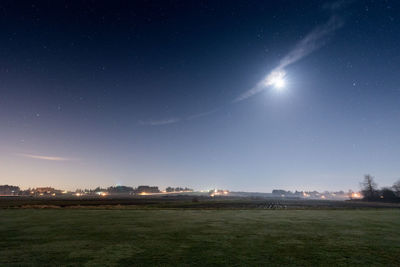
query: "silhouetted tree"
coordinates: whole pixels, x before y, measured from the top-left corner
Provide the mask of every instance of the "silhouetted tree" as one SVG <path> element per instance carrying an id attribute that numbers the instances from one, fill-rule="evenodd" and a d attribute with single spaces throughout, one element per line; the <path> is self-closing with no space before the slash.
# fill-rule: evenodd
<path id="1" fill-rule="evenodd" d="M 117 185 L 119 186 L 112 186 L 107 188 L 107 191 L 110 193 L 129 193 L 134 191 L 135 190 L 131 187 L 127 186 L 123 186 Z"/>
<path id="2" fill-rule="evenodd" d="M 398 181 L 394 183 L 392 187 L 393 187 L 394 192 L 398 198 L 399 196 L 400 198 L 400 178 Z"/>
<path id="3" fill-rule="evenodd" d="M 158 193 L 160 192 L 157 186 L 153 186 L 141 185 L 142 186 L 138 186 L 135 190 L 136 193 Z"/>
<path id="4" fill-rule="evenodd" d="M 6 185 L 0 185 L 0 195 L 18 195 L 20 191 L 20 188 L 18 186 Z"/>
<path id="5" fill-rule="evenodd" d="M 95 192 L 100 192 L 105 191 L 107 190 L 100 187 L 98 187 L 93 190 Z"/>
<path id="6" fill-rule="evenodd" d="M 389 188 L 382 188 L 380 191 L 380 197 L 381 197 L 383 201 L 389 202 L 393 202 L 396 201 L 397 198 L 395 192 Z"/>
<path id="7" fill-rule="evenodd" d="M 364 180 L 361 184 L 362 191 L 361 189 L 361 191 L 363 195 L 365 200 L 374 200 L 378 199 L 378 194 L 377 185 L 374 181 L 374 177 L 372 177 L 372 176 L 368 174 L 364 176 Z"/>

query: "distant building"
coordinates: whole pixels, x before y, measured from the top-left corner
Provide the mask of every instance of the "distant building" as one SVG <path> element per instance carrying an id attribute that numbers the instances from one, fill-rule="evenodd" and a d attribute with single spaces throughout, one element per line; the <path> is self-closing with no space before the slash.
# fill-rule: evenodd
<path id="1" fill-rule="evenodd" d="M 35 189 L 36 192 L 41 193 L 50 193 L 55 190 L 54 188 L 50 187 L 39 187 Z"/>
<path id="2" fill-rule="evenodd" d="M 0 185 L 0 195 L 5 196 L 10 196 L 19 195 L 20 191 L 21 191 L 19 187 L 18 186 L 6 185 Z"/>
<path id="3" fill-rule="evenodd" d="M 51 187 L 39 187 L 31 190 L 31 194 L 38 196 L 53 196 L 57 195 L 62 194 L 62 191 L 60 190 L 55 189 Z"/>
<path id="4" fill-rule="evenodd" d="M 138 186 L 135 190 L 135 193 L 160 193 L 160 191 L 158 187 L 159 186 L 150 186 L 140 185 L 142 186 Z"/>

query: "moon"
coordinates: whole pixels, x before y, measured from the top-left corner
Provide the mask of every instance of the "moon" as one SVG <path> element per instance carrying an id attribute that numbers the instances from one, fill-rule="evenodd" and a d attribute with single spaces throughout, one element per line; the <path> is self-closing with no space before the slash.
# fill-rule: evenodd
<path id="1" fill-rule="evenodd" d="M 285 86 L 286 82 L 285 81 L 286 72 L 282 69 L 280 70 L 275 70 L 270 73 L 265 79 L 263 83 L 264 83 L 264 86 L 272 86 L 278 90 L 282 90 Z"/>
<path id="2" fill-rule="evenodd" d="M 285 84 L 285 80 L 282 78 L 275 80 L 273 84 L 276 89 L 281 90 L 284 88 Z"/>

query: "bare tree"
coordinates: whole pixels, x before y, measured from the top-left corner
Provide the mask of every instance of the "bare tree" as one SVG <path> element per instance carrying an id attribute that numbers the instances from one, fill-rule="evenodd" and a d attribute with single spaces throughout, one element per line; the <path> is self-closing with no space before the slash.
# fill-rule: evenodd
<path id="1" fill-rule="evenodd" d="M 397 197 L 400 197 L 400 178 L 398 181 L 393 184 L 393 186 L 392 186 L 395 193 Z"/>
<path id="2" fill-rule="evenodd" d="M 373 200 L 378 198 L 378 192 L 377 185 L 374 181 L 374 177 L 372 177 L 372 176 L 368 174 L 364 176 L 364 180 L 361 184 L 362 191 L 361 191 L 364 197 L 364 199 L 369 200 Z"/>

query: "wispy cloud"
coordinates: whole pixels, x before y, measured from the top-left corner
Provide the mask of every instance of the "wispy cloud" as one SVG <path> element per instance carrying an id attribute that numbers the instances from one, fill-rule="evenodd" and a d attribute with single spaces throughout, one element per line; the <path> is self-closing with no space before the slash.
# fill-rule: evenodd
<path id="1" fill-rule="evenodd" d="M 154 126 L 158 126 L 172 124 L 180 122 L 182 120 L 179 118 L 169 118 L 168 119 L 158 120 L 142 121 L 139 123 L 143 125 Z"/>
<path id="2" fill-rule="evenodd" d="M 70 161 L 75 159 L 66 158 L 62 157 L 48 156 L 41 155 L 29 154 L 20 153 L 22 154 L 16 154 L 23 157 L 25 157 L 35 159 L 45 160 L 52 161 Z"/>
<path id="3" fill-rule="evenodd" d="M 302 59 L 316 50 L 320 48 L 326 44 L 331 34 L 344 25 L 344 21 L 340 17 L 333 15 L 335 16 L 331 16 L 327 23 L 324 24 L 317 27 L 312 31 L 296 45 L 294 49 L 289 52 L 285 57 L 281 59 L 280 63 L 276 69 L 283 69 L 288 66 Z"/>
<path id="4" fill-rule="evenodd" d="M 244 100 L 265 90 L 272 85 L 276 84 L 276 80 L 282 80 L 286 77 L 286 72 L 285 68 L 301 60 L 328 43 L 334 32 L 344 25 L 344 20 L 338 15 L 338 11 L 356 1 L 354 0 L 338 0 L 338 1 L 327 3 L 322 6 L 323 10 L 326 10 L 330 13 L 327 22 L 314 28 L 302 39 L 280 60 L 278 65 L 262 80 L 253 87 L 235 98 L 231 103 L 236 103 Z M 218 111 L 221 108 L 181 118 L 173 118 L 161 120 L 140 122 L 144 125 L 157 126 L 172 124 L 191 120 L 210 115 Z"/>
<path id="5" fill-rule="evenodd" d="M 234 98 L 233 103 L 239 102 L 263 91 L 273 83 L 269 82 L 277 75 L 285 76 L 286 74 L 285 68 L 295 63 L 309 55 L 326 44 L 334 32 L 344 25 L 344 20 L 340 16 L 336 15 L 336 11 L 348 4 L 344 1 L 338 1 L 324 5 L 324 9 L 329 10 L 331 14 L 329 20 L 325 24 L 317 26 L 295 45 L 293 49 L 288 52 L 280 61 L 277 67 L 276 67 L 269 73 L 265 79 L 249 90 L 240 95 L 235 100 Z"/>
<path id="6" fill-rule="evenodd" d="M 332 2 L 328 2 L 323 5 L 323 9 L 330 10 L 332 12 L 336 11 L 345 7 L 355 2 L 357 0 L 337 0 L 339 1 Z"/>
<path id="7" fill-rule="evenodd" d="M 220 108 L 218 108 L 212 110 L 200 113 L 197 113 L 186 117 L 180 118 L 171 118 L 160 120 L 141 121 L 140 124 L 150 126 L 160 126 L 178 123 L 181 122 L 188 121 L 196 119 L 203 117 L 208 116 L 217 112 Z"/>

